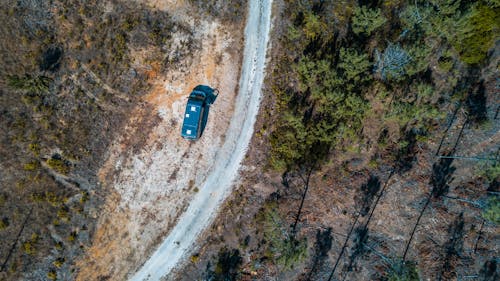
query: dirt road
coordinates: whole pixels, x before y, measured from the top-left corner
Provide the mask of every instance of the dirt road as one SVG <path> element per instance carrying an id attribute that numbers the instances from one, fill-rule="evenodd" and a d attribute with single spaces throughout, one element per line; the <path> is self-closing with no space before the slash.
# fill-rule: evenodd
<path id="1" fill-rule="evenodd" d="M 245 46 L 243 64 L 235 110 L 229 128 L 224 145 L 218 153 L 213 171 L 208 177 L 176 225 L 160 246 L 138 272 L 130 280 L 158 280 L 163 276 L 168 274 L 186 255 L 199 234 L 211 223 L 221 203 L 230 193 L 241 162 L 245 154 L 252 134 L 260 99 L 265 67 L 266 55 L 270 27 L 271 5 L 272 0 L 262 0 L 258 1 L 250 1 L 248 17 L 245 32 Z"/>

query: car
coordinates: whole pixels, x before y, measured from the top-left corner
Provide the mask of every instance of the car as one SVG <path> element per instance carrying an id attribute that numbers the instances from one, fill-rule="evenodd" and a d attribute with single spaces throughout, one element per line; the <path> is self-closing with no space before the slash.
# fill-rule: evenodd
<path id="1" fill-rule="evenodd" d="M 207 122 L 210 105 L 214 103 L 218 95 L 218 90 L 205 85 L 198 85 L 193 89 L 188 98 L 184 115 L 183 126 L 182 124 L 181 135 L 184 139 L 191 140 L 196 140 L 200 138 L 203 132 Z"/>

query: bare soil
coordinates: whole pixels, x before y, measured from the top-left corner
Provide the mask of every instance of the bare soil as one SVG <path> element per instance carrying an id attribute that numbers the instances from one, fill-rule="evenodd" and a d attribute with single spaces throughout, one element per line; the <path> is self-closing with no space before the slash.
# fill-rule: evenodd
<path id="1" fill-rule="evenodd" d="M 221 145 L 233 111 L 233 103 L 236 96 L 241 53 L 243 27 L 237 23 L 223 23 L 214 18 L 196 16 L 189 3 L 181 1 L 150 1 L 151 7 L 176 15 L 174 20 L 183 22 L 193 33 L 198 49 L 185 61 L 178 63 L 179 67 L 160 76 L 152 65 L 148 77 L 153 85 L 153 89 L 135 109 L 120 137 L 114 143 L 107 153 L 107 160 L 99 172 L 100 179 L 105 185 L 110 194 L 106 199 L 105 207 L 100 215 L 92 245 L 86 252 L 86 256 L 78 262 L 79 272 L 77 280 L 98 280 L 109 278 L 113 280 L 122 280 L 139 266 L 171 228 L 207 175 Z M 199 84 L 205 84 L 218 89 L 220 94 L 211 110 L 207 126 L 201 139 L 196 142 L 188 142 L 180 137 L 180 130 L 186 98 L 193 87 Z M 143 135 L 145 126 L 154 127 L 148 134 Z M 176 44 L 183 45 L 183 38 L 176 38 Z M 135 53 L 140 56 L 141 50 Z"/>

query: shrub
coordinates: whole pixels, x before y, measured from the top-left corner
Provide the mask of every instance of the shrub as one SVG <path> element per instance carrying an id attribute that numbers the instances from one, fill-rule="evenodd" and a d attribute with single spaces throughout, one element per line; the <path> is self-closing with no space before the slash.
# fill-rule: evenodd
<path id="1" fill-rule="evenodd" d="M 72 231 L 68 237 L 69 238 L 67 238 L 69 242 L 73 242 L 77 239 L 77 235 L 78 235 L 76 231 Z"/>
<path id="2" fill-rule="evenodd" d="M 7 217 L 3 217 L 0 221 L 0 230 L 2 230 L 6 229 L 9 225 L 10 224 L 8 219 Z"/>
<path id="3" fill-rule="evenodd" d="M 57 278 L 57 274 L 55 270 L 50 270 L 47 274 L 47 278 L 51 280 L 56 280 Z"/>
<path id="4" fill-rule="evenodd" d="M 62 258 L 57 258 L 53 263 L 54 266 L 58 268 L 59 268 L 64 264 L 65 260 L 65 259 L 61 257 Z"/>
<path id="5" fill-rule="evenodd" d="M 218 258 L 214 272 L 211 273 L 212 277 L 208 280 L 216 280 L 233 281 L 237 280 L 239 268 L 242 262 L 242 258 L 241 258 L 239 250 L 235 249 L 230 250 L 226 248 L 223 248 L 219 251 Z"/>
<path id="6" fill-rule="evenodd" d="M 489 198 L 485 208 L 483 209 L 482 214 L 483 218 L 489 221 L 498 225 L 500 225 L 500 200 L 498 196 L 493 196 Z"/>
<path id="7" fill-rule="evenodd" d="M 36 157 L 38 157 L 40 153 L 40 145 L 36 143 L 32 143 L 30 144 L 29 145 L 29 149 L 33 154 Z"/>
<path id="8" fill-rule="evenodd" d="M 410 47 L 408 51 L 408 56 L 411 57 L 411 63 L 407 63 L 404 68 L 407 74 L 411 76 L 420 73 L 424 72 L 428 69 L 430 57 L 432 50 L 425 44 L 417 44 Z M 453 61 L 452 64 L 453 66 Z"/>
<path id="9" fill-rule="evenodd" d="M 35 171 L 38 167 L 38 163 L 37 161 L 34 161 L 24 164 L 23 169 L 26 171 Z"/>
<path id="10" fill-rule="evenodd" d="M 196 255 L 192 255 L 190 259 L 192 263 L 197 263 L 199 260 L 199 254 L 194 254 Z"/>
<path id="11" fill-rule="evenodd" d="M 295 264 L 299 263 L 305 259 L 307 255 L 307 243 L 306 239 L 296 239 L 294 235 L 290 235 L 284 226 L 284 223 L 276 208 L 276 204 L 267 204 L 262 212 L 259 216 L 259 219 L 263 221 L 264 231 L 264 238 L 268 241 L 270 253 L 271 253 L 277 264 L 286 269 L 291 269 Z"/>
<path id="12" fill-rule="evenodd" d="M 12 89 L 17 90 L 39 94 L 48 92 L 50 83 L 51 83 L 52 79 L 48 77 L 42 76 L 36 76 L 34 77 L 30 75 L 26 74 L 25 76 L 18 76 L 16 75 L 7 77 L 7 83 Z"/>
<path id="13" fill-rule="evenodd" d="M 55 249 L 60 251 L 61 250 L 62 250 L 64 246 L 62 242 L 58 241 L 60 242 L 56 242 L 55 245 Z"/>
<path id="14" fill-rule="evenodd" d="M 351 81 L 355 87 L 360 87 L 357 84 L 368 80 L 369 75 L 365 74 L 371 66 L 371 64 L 368 59 L 368 55 L 363 53 L 359 53 L 356 49 L 348 48 L 349 49 L 343 48 L 340 51 L 340 59 L 339 68 L 342 69 L 347 80 Z"/>
<path id="15" fill-rule="evenodd" d="M 402 264 L 398 262 L 392 265 L 387 275 L 387 280 L 390 281 L 420 281 L 417 268 L 414 262 L 406 262 Z"/>
<path id="16" fill-rule="evenodd" d="M 63 207 L 61 207 L 57 212 L 57 217 L 63 221 L 64 222 L 68 222 L 70 218 L 70 215 L 67 208 Z"/>
<path id="17" fill-rule="evenodd" d="M 457 32 L 453 45 L 458 50 L 461 60 L 468 64 L 477 64 L 482 62 L 486 57 L 488 50 L 493 46 L 498 34 L 498 29 L 500 28 L 497 16 L 500 12 L 500 7 L 492 7 L 482 4 L 473 6 L 469 13 L 458 23 Z"/>
<path id="18" fill-rule="evenodd" d="M 359 34 L 365 34 L 369 36 L 374 31 L 383 25 L 388 20 L 382 16 L 380 9 L 370 9 L 365 6 L 360 6 L 362 7 L 357 6 L 354 11 L 354 14 L 352 20 L 352 28 L 354 33 Z"/>
<path id="19" fill-rule="evenodd" d="M 326 27 L 325 25 L 318 16 L 310 12 L 305 15 L 304 20 L 304 24 L 303 31 L 306 38 L 311 40 L 315 40 Z"/>
<path id="20" fill-rule="evenodd" d="M 7 196 L 4 194 L 0 193 L 0 207 L 2 207 L 5 203 L 7 199 Z"/>
<path id="21" fill-rule="evenodd" d="M 29 255 L 33 255 L 36 251 L 34 246 L 32 242 L 31 241 L 27 241 L 23 243 L 23 248 L 25 253 Z"/>
<path id="22" fill-rule="evenodd" d="M 398 44 L 394 44 L 390 43 L 387 47 L 381 56 L 376 50 L 376 57 L 375 72 L 379 72 L 383 80 L 397 80 L 401 78 L 405 73 L 405 68 L 407 64 L 411 61 L 411 58 L 407 52 Z"/>
<path id="23" fill-rule="evenodd" d="M 83 191 L 79 194 L 81 194 L 81 197 L 79 201 L 82 205 L 83 204 L 89 200 L 89 193 L 87 191 Z"/>
<path id="24" fill-rule="evenodd" d="M 53 157 L 49 159 L 46 162 L 51 168 L 58 172 L 62 174 L 66 174 L 69 173 L 70 168 L 65 162 L 65 161 L 59 158 L 55 158 Z"/>
<path id="25" fill-rule="evenodd" d="M 499 178 L 500 178 L 500 164 L 498 164 L 494 165 L 488 166 L 481 171 L 480 170 L 480 175 L 487 178 L 490 182 L 491 182 Z"/>

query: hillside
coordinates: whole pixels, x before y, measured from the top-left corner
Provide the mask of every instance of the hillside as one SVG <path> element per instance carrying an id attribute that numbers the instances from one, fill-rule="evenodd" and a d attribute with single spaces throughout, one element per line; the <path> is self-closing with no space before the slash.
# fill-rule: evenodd
<path id="1" fill-rule="evenodd" d="M 499 147 L 500 141 L 498 65 L 499 27 L 493 15 L 498 14 L 499 6 L 495 1 L 342 1 L 312 1 L 304 2 L 276 1 L 272 58 L 263 101 L 251 148 L 242 173 L 243 181 L 220 213 L 217 223 L 201 238 L 192 256 L 171 280 L 496 280 L 499 276 L 498 257 Z"/>
<path id="2" fill-rule="evenodd" d="M 500 280 L 500 228 L 500 2 L 496 0 L 347 0 L 273 1 L 265 81 L 253 135 L 232 194 L 220 207 L 215 220 L 189 249 L 189 255 L 164 280 L 321 280 L 372 280 L 403 281 L 430 280 Z M 178 222 L 225 152 L 221 147 L 231 140 L 230 123 L 235 114 L 241 73 L 248 1 L 202 0 L 2 0 L 0 8 L 0 280 L 126 280 L 139 270 Z M 206 130 L 200 141 L 188 142 L 179 136 L 186 96 L 196 84 L 209 84 L 222 93 L 212 108 Z"/>

